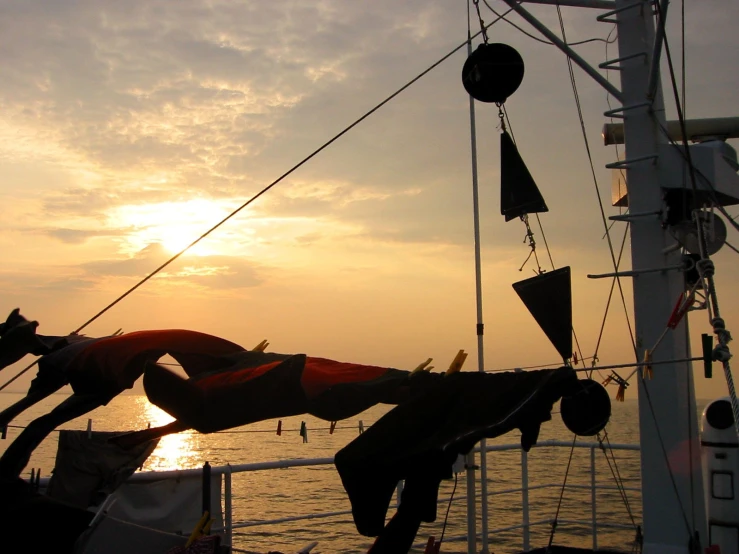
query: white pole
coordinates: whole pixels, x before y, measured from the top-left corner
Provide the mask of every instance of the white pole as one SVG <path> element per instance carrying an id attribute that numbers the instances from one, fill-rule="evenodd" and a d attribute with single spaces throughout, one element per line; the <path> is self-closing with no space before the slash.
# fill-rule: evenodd
<path id="1" fill-rule="evenodd" d="M 478 359 L 478 372 L 484 372 L 484 333 L 482 297 L 481 260 L 479 210 L 477 152 L 475 110 L 474 99 L 469 96 L 472 179 L 473 211 L 474 241 L 475 265 L 477 322 L 476 327 Z M 481 535 L 481 554 L 488 554 L 488 509 L 487 486 L 486 440 L 482 439 L 480 443 Z M 471 33 L 469 26 L 469 2 L 468 4 L 468 42 L 467 46 L 468 56 L 472 54 Z"/>
<path id="2" fill-rule="evenodd" d="M 528 453 L 523 449 L 521 449 L 521 472 L 522 508 L 522 517 L 523 549 L 524 553 L 530 551 L 530 526 L 529 503 L 529 489 L 528 466 Z"/>
<path id="3" fill-rule="evenodd" d="M 592 538 L 592 548 L 594 552 L 598 549 L 597 532 L 597 507 L 596 468 L 595 447 L 590 447 L 590 460 L 591 482 L 591 516 Z"/>
<path id="4" fill-rule="evenodd" d="M 224 507 L 225 515 L 225 539 L 226 545 L 230 550 L 233 545 L 233 533 L 232 482 L 232 473 L 230 464 L 228 464 L 224 473 L 224 489 L 225 503 Z"/>

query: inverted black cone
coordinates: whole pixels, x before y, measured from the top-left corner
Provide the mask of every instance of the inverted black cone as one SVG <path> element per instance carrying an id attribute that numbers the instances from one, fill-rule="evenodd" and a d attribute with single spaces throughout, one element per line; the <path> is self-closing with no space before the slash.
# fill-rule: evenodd
<path id="1" fill-rule="evenodd" d="M 564 360 L 570 359 L 572 352 L 572 308 L 570 267 L 566 266 L 513 284 L 512 286 L 536 321 Z"/>
<path id="2" fill-rule="evenodd" d="M 527 168 L 509 134 L 505 130 L 501 136 L 501 214 L 505 216 L 505 220 L 509 221 L 525 214 L 548 212 L 548 208 L 535 182 Z"/>

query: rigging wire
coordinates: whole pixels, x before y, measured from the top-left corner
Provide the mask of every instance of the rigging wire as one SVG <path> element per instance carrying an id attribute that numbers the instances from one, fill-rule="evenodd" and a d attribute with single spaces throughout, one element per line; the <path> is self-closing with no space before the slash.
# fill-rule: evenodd
<path id="1" fill-rule="evenodd" d="M 582 134 L 590 166 L 591 172 L 600 210 L 601 218 L 606 232 L 606 236 L 614 271 L 618 271 L 618 266 L 603 205 L 602 197 L 599 189 L 597 177 L 587 135 L 578 91 L 574 72 L 571 59 L 567 57 L 568 70 L 572 87 L 580 124 Z M 623 306 L 636 361 L 638 356 L 634 334 L 627 307 L 624 293 L 620 278 L 615 276 L 617 283 Z M 563 40 L 567 45 L 566 33 L 560 7 L 558 4 L 557 9 Z"/>
<path id="2" fill-rule="evenodd" d="M 569 473 L 577 439 L 577 435 L 575 433 L 573 440 L 566 469 L 565 474 L 560 492 L 558 503 L 554 518 L 551 524 L 551 530 L 547 549 L 551 548 L 558 523 L 558 518 L 560 511 L 564 494 Z"/>
<path id="3" fill-rule="evenodd" d="M 616 285 L 616 280 L 615 276 L 612 280 L 607 302 L 593 356 L 592 355 L 593 365 L 597 364 L 599 350 L 602 340 L 607 319 L 609 312 L 614 290 Z M 620 266 L 625 247 L 627 236 L 628 236 L 629 226 L 628 221 L 625 228 L 617 263 L 616 272 Z"/>
<path id="4" fill-rule="evenodd" d="M 597 433 L 596 437 L 613 477 L 626 509 L 629 517 L 634 527 L 638 527 L 636 521 L 631 509 L 623 479 L 618 468 L 616 457 L 610 442 L 609 436 L 605 428 L 602 430 L 603 436 L 601 438 L 601 433 Z M 607 443 L 608 449 L 607 451 L 604 445 L 604 441 Z M 610 452 L 611 458 L 609 458 L 609 453 Z"/>
<path id="5" fill-rule="evenodd" d="M 511 12 L 513 8 L 509 8 L 504 14 L 483 27 L 476 33 L 460 44 L 380 102 L 289 169 L 209 229 L 162 264 L 76 329 L 70 334 L 78 334 L 84 329 L 144 284 L 217 229 L 302 166 L 381 108 L 444 62 L 461 49 L 466 47 L 469 41 L 479 36 Z M 37 364 L 37 359 L 0 387 L 1 391 Z"/>

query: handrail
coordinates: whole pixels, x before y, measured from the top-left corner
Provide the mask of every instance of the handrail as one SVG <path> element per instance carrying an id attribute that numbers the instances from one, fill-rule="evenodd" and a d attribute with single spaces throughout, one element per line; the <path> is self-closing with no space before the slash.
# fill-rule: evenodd
<path id="1" fill-rule="evenodd" d="M 229 546 L 233 546 L 233 535 L 235 530 L 244 528 L 317 519 L 327 519 L 351 514 L 351 510 L 306 514 L 277 519 L 233 522 L 232 504 L 232 475 L 238 473 L 327 465 L 334 464 L 334 458 L 304 458 L 277 460 L 234 465 L 212 466 L 210 472 L 215 475 L 223 475 L 224 520 L 222 526 L 212 530 L 224 533 L 224 543 Z M 528 521 L 528 491 L 562 487 L 559 483 L 528 484 L 528 453 L 522 450 L 519 443 L 508 444 L 486 444 L 485 452 L 521 451 L 521 486 L 488 492 L 489 497 L 522 492 L 522 523 L 488 530 L 489 537 L 497 533 L 521 529 L 523 533 L 523 551 L 529 550 L 529 530 L 534 527 L 553 523 L 551 519 Z M 593 548 L 597 550 L 597 528 L 631 529 L 632 525 L 596 522 L 596 490 L 618 490 L 619 487 L 612 485 L 597 485 L 595 478 L 595 450 L 604 450 L 604 446 L 597 442 L 580 442 L 574 444 L 574 448 L 590 450 L 590 465 L 591 481 L 589 485 L 574 483 L 566 484 L 565 489 L 591 490 L 592 513 L 590 522 L 593 536 Z M 138 472 L 129 478 L 130 482 L 145 483 L 174 478 L 197 477 L 203 474 L 201 468 L 183 470 Z M 571 441 L 545 440 L 537 442 L 535 449 L 573 447 Z M 640 451 L 640 446 L 632 444 L 611 443 L 610 450 Z M 467 535 L 445 537 L 445 542 L 463 542 L 468 539 Z M 556 523 L 564 525 L 585 523 L 580 520 L 566 520 L 560 519 Z M 641 488 L 621 486 L 621 490 L 640 492 Z M 49 478 L 40 480 L 41 487 L 47 486 Z M 449 499 L 438 499 L 438 503 L 448 503 Z M 480 448 L 476 447 L 476 452 L 480 453 Z"/>

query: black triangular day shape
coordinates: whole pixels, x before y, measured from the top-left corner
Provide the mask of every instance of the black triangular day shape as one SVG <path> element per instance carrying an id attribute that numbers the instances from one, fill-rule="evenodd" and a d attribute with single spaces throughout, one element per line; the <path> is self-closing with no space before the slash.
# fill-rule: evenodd
<path id="1" fill-rule="evenodd" d="M 505 130 L 501 136 L 501 212 L 507 222 L 524 214 L 548 212 L 548 208 L 536 184 L 527 168 L 509 134 Z"/>
<path id="2" fill-rule="evenodd" d="M 536 321 L 565 361 L 572 356 L 572 305 L 570 267 L 566 266 L 513 284 L 514 289 Z"/>

